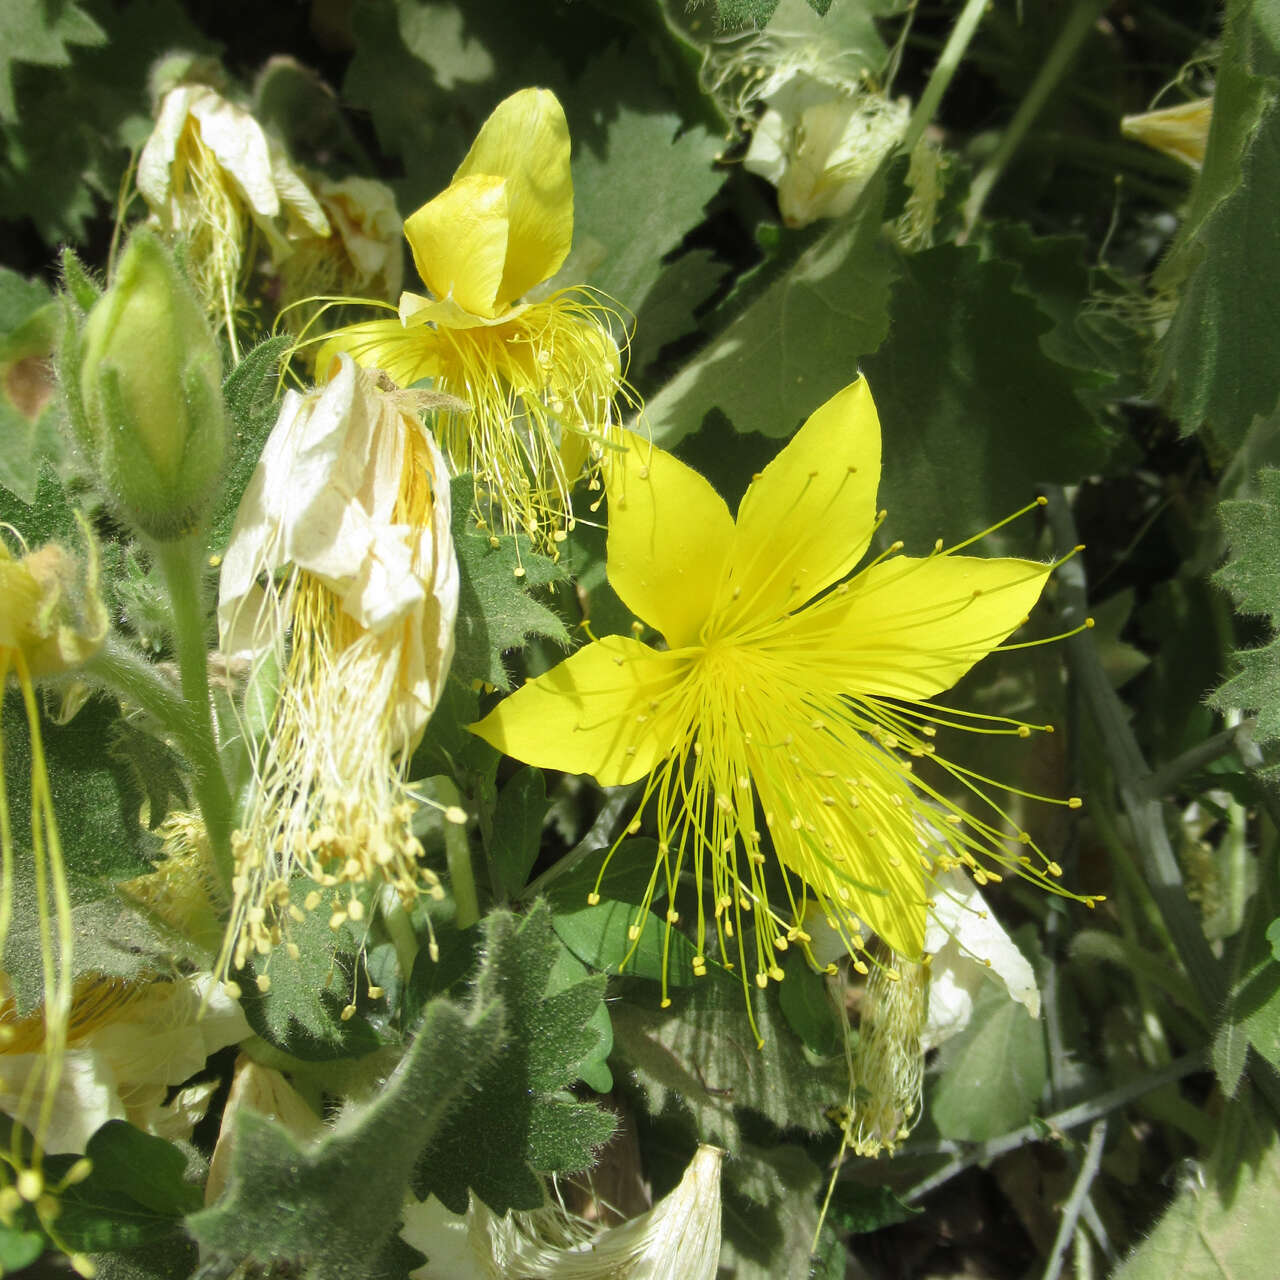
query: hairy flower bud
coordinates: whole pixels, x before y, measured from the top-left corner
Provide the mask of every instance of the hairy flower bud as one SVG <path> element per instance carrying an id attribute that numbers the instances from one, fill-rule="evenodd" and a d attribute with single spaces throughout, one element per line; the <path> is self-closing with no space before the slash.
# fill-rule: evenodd
<path id="1" fill-rule="evenodd" d="M 84 417 L 83 440 L 93 453 L 104 485 L 141 531 L 163 542 L 179 538 L 198 527 L 216 491 L 225 448 L 225 427 L 220 385 L 221 361 L 203 311 L 166 251 L 152 234 L 136 231 L 121 260 L 112 286 L 92 308 L 83 334 L 79 386 Z"/>

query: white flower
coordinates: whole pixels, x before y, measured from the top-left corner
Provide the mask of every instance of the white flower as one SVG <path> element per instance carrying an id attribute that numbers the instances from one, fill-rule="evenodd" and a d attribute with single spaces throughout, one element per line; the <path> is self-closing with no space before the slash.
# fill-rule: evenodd
<path id="1" fill-rule="evenodd" d="M 449 479 L 444 458 L 415 411 L 434 402 L 430 394 L 381 389 L 377 377 L 341 355 L 332 381 L 305 396 L 289 392 L 242 501 L 222 567 L 218 621 L 224 653 L 253 660 L 259 676 L 274 670 L 274 705 L 250 813 L 233 840 L 237 862 L 231 927 L 219 970 L 242 966 L 253 951 L 266 956 L 281 939 L 299 908 L 289 903 L 290 883 L 299 873 L 327 887 L 346 882 L 355 888 L 389 882 L 408 903 L 421 891 L 441 895 L 437 877 L 419 863 L 421 847 L 410 831 L 415 806 L 404 782 L 409 757 L 439 697 L 451 660 L 460 582 L 451 537 Z M 358 920 L 366 903 L 350 910 Z"/>
<path id="2" fill-rule="evenodd" d="M 909 105 L 866 90 L 842 88 L 799 70 L 765 99 L 767 107 L 755 126 L 743 167 L 767 179 L 777 188 L 780 211 L 787 226 L 800 227 L 821 218 L 837 218 L 849 212 L 885 156 L 900 144 L 909 119 Z"/>
<path id="3" fill-rule="evenodd" d="M 1031 965 L 992 914 L 975 884 L 965 874 L 955 871 L 939 876 L 933 906 L 927 919 L 924 948 L 931 956 L 927 1018 L 920 1042 L 926 1051 L 943 1043 L 968 1025 L 977 993 L 985 981 L 1002 982 L 1013 1000 L 1024 1005 L 1032 1017 L 1039 1018 L 1040 997 Z"/>
<path id="4" fill-rule="evenodd" d="M 497 1280 L 518 1276 L 525 1280 L 715 1280 L 721 1245 L 720 1171 L 723 1151 L 705 1144 L 698 1148 L 679 1185 L 650 1210 L 618 1226 L 603 1228 L 574 1218 L 559 1208 L 528 1214 L 508 1214 L 500 1219 L 474 1198 L 466 1215 L 453 1215 L 433 1199 L 406 1206 L 401 1237 L 428 1256 L 428 1262 L 409 1274 L 411 1280 Z"/>
<path id="5" fill-rule="evenodd" d="M 184 979 L 127 985 L 104 981 L 79 993 L 73 1006 L 71 1035 L 52 1110 L 53 1120 L 44 1143 L 48 1153 L 82 1153 L 91 1135 L 110 1119 L 123 1119 L 148 1132 L 171 1139 L 189 1137 L 216 1088 L 215 1081 L 188 1086 L 166 1104 L 168 1091 L 202 1070 L 211 1054 L 252 1034 L 239 1007 L 214 987 L 211 975 L 203 974 Z M 33 1045 L 30 1052 L 0 1052 L 0 1109 L 33 1127 L 40 1097 L 27 1083 L 40 1077 L 42 1051 Z M 13 1046 L 27 1048 L 20 1030 Z"/>

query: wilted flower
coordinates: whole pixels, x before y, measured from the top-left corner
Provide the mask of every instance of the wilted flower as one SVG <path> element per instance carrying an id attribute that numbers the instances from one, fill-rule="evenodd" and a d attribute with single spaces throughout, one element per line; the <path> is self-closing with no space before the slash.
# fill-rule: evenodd
<path id="1" fill-rule="evenodd" d="M 849 212 L 884 158 L 902 142 L 910 112 L 905 100 L 894 101 L 868 89 L 845 91 L 800 73 L 766 100 L 765 110 L 753 126 L 750 145 L 742 163 L 746 169 L 765 178 L 777 188 L 780 213 L 786 226 L 800 227 L 822 218 L 837 218 Z"/>
<path id="2" fill-rule="evenodd" d="M 34 900 L 20 903 L 38 920 L 44 985 L 42 1010 L 36 1015 L 42 1048 L 24 1075 L 18 1101 L 36 1139 L 31 1164 L 37 1167 L 55 1119 L 72 1011 L 73 931 L 64 860 L 48 775 L 34 679 L 68 672 L 88 660 L 103 642 L 109 620 L 99 592 L 96 545 L 85 525 L 86 558 L 82 561 L 55 543 L 15 559 L 6 544 L 0 541 L 0 691 L 6 687 L 11 672 L 16 678 L 26 716 L 30 741 L 30 871 L 19 862 L 2 770 L 0 778 L 0 952 L 3 956 L 18 884 L 30 887 Z M 0 1053 L 22 1052 L 14 1008 L 5 1009 L 0 1001 Z"/>
<path id="3" fill-rule="evenodd" d="M 780 212 L 786 225 L 800 227 L 819 219 L 841 217 L 850 210 L 885 156 L 898 146 L 906 130 L 910 107 L 905 100 L 894 101 L 875 88 L 859 55 L 840 40 L 827 19 L 819 19 L 802 0 L 782 0 L 764 29 L 717 40 L 708 47 L 702 72 L 703 83 L 729 116 L 737 118 L 751 137 L 743 166 L 777 187 Z"/>
<path id="4" fill-rule="evenodd" d="M 968 1026 L 977 994 L 984 984 L 994 981 L 1003 983 L 1011 999 L 1025 1007 L 1032 1018 L 1040 1017 L 1040 996 L 1031 964 L 993 915 L 975 883 L 956 871 L 938 877 L 926 928 L 925 951 L 931 957 L 928 969 L 928 1013 L 919 1040 L 924 1051 L 937 1047 Z"/>
<path id="5" fill-rule="evenodd" d="M 357 920 L 365 911 L 356 890 L 388 882 L 409 902 L 422 890 L 441 894 L 435 875 L 419 865 L 420 845 L 410 830 L 414 805 L 404 783 L 407 761 L 436 703 L 451 660 L 459 584 L 450 531 L 450 496 L 444 461 L 416 412 L 434 399 L 429 394 L 380 390 L 375 377 L 342 356 L 337 373 L 324 389 L 304 395 L 289 392 L 241 504 L 221 572 L 219 621 L 224 652 L 253 659 L 247 714 L 266 696 L 270 731 L 257 765 L 255 794 L 245 826 L 233 836 L 235 902 L 220 969 L 242 966 L 251 953 L 268 954 L 300 909 L 288 901 L 292 878 L 303 874 L 322 886 L 349 885 L 348 913 Z"/>
<path id="6" fill-rule="evenodd" d="M 418 270 L 433 297 L 407 292 L 401 295 L 398 319 L 377 320 L 340 329 L 322 347 L 318 363 L 323 370 L 332 351 L 347 351 L 362 365 L 380 368 L 402 386 L 430 377 L 437 390 L 455 395 L 471 405 L 470 413 L 440 413 L 436 425 L 443 451 L 457 469 L 472 471 L 495 521 L 547 543 L 564 538 L 570 491 L 589 458 L 598 460 L 615 424 L 614 398 L 622 388 L 619 352 L 605 320 L 609 311 L 581 288 L 561 289 L 536 300 L 529 295 L 561 269 L 574 233 L 569 131 L 560 103 L 550 91 L 528 89 L 504 100 L 487 120 L 447 189 L 407 218 L 404 229 Z"/>
<path id="7" fill-rule="evenodd" d="M 649 1210 L 617 1226 L 603 1227 L 576 1219 L 558 1207 L 534 1213 L 496 1216 L 474 1198 L 466 1215 L 453 1215 L 433 1199 L 407 1206 L 401 1238 L 428 1255 L 428 1263 L 411 1273 L 411 1280 L 500 1280 L 515 1276 L 532 1280 L 715 1280 L 721 1244 L 720 1148 L 700 1145 L 676 1188 Z"/>
<path id="8" fill-rule="evenodd" d="M 124 1119 L 147 1132 L 170 1139 L 188 1138 L 218 1087 L 216 1081 L 193 1084 L 168 1097 L 171 1090 L 202 1070 L 211 1054 L 252 1034 L 238 1005 L 215 989 L 211 974 L 169 981 L 90 978 L 80 985 L 71 1007 L 65 1059 L 43 1148 L 48 1153 L 83 1152 L 91 1135 L 110 1119 Z M 34 1129 L 38 1116 L 31 1085 L 42 1074 L 42 1060 L 48 1049 L 45 1025 L 39 1015 L 18 1019 L 11 1001 L 0 1003 L 0 1022 L 10 1034 L 0 1049 L 0 1108 Z"/>
<path id="9" fill-rule="evenodd" d="M 748 489 L 735 520 L 708 482 L 672 456 L 634 436 L 608 469 L 608 579 L 629 609 L 664 634 L 665 651 L 619 635 L 593 642 L 498 705 L 474 730 L 509 756 L 541 766 L 592 774 L 605 786 L 647 779 L 640 808 L 655 800 L 660 852 L 632 933 L 635 940 L 661 879 L 670 901 L 668 928 L 679 919 L 674 900 L 680 875 L 691 873 L 698 886 L 695 973 L 706 968 L 705 871 L 721 954 L 734 956 L 760 987 L 783 976 L 777 953 L 810 940 L 801 925 L 810 894 L 866 973 L 864 923 L 906 960 L 921 957 L 931 883 L 944 871 L 963 865 L 979 884 L 1010 870 L 1061 894 L 1059 871 L 968 771 L 936 754 L 938 727 L 1027 735 L 1040 726 L 935 708 L 927 700 L 950 687 L 1022 623 L 1055 565 L 1020 559 L 976 559 L 939 546 L 925 558 L 882 555 L 846 582 L 880 524 L 874 505 L 880 465 L 880 427 L 866 382 L 859 380 L 822 405 Z M 965 811 L 915 771 L 923 760 L 971 793 L 997 821 Z M 742 933 L 745 916 L 754 918 L 754 955 L 748 967 Z"/>
<path id="10" fill-rule="evenodd" d="M 180 84 L 164 93 L 159 103 L 156 125 L 139 158 L 136 183 L 160 229 L 186 239 L 197 285 L 210 311 L 224 322 L 232 351 L 236 352 L 235 309 L 245 267 L 252 261 L 252 234 L 262 233 L 275 257 L 289 253 L 289 238 L 302 234 L 329 236 L 329 223 L 311 191 L 252 115 L 205 84 Z"/>
<path id="11" fill-rule="evenodd" d="M 1121 128 L 1124 135 L 1155 149 L 1199 171 L 1203 164 L 1212 120 L 1213 100 L 1211 96 L 1170 107 L 1122 117 Z"/>
<path id="12" fill-rule="evenodd" d="M 391 188 L 373 179 L 353 176 L 337 181 L 322 177 L 312 179 L 316 197 L 332 228 L 328 235 L 305 234 L 292 242 L 292 251 L 279 265 L 281 315 L 294 333 L 302 333 L 324 304 L 325 296 L 365 295 L 380 300 L 393 300 L 400 294 L 403 271 L 403 224 Z"/>

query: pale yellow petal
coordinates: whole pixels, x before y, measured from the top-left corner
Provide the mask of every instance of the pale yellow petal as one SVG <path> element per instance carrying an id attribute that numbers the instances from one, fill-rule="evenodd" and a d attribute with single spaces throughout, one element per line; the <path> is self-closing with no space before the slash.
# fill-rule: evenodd
<path id="1" fill-rule="evenodd" d="M 864 555 L 874 528 L 875 500 L 880 470 L 880 424 L 867 382 L 861 379 L 837 393 L 813 413 L 783 450 L 752 483 L 739 506 L 737 530 L 728 562 L 728 572 L 718 604 L 726 620 L 737 623 L 776 618 L 796 610 L 825 587 L 845 576 Z"/>
<path id="2" fill-rule="evenodd" d="M 436 376 L 439 369 L 439 340 L 434 329 L 423 323 L 404 326 L 398 318 L 359 323 L 337 330 L 328 336 L 317 353 L 315 366 L 317 381 L 327 381 L 334 371 L 337 355 L 346 352 L 361 367 L 383 370 L 400 387 L 407 387 L 422 378 Z"/>
<path id="3" fill-rule="evenodd" d="M 492 112 L 455 175 L 454 184 L 470 175 L 496 175 L 506 180 L 507 212 L 510 226 L 505 269 L 496 298 L 497 307 L 509 303 L 556 273 L 570 250 L 573 228 L 573 191 L 570 167 L 570 140 L 567 122 L 557 97 L 549 90 L 525 89 L 506 99 Z"/>
<path id="4" fill-rule="evenodd" d="M 509 193 L 501 175 L 477 174 L 455 179 L 446 190 L 413 213 L 405 222 L 405 232 L 420 276 L 438 299 L 451 299 L 466 312 L 492 318 L 509 251 L 508 221 Z"/>
<path id="5" fill-rule="evenodd" d="M 585 646 L 547 673 L 527 683 L 470 729 L 508 756 L 541 767 L 593 775 L 602 786 L 621 785 L 645 776 L 674 749 L 683 727 L 678 724 L 678 699 L 673 697 L 684 677 L 688 661 L 675 654 L 655 651 L 629 637 L 611 636 Z"/>
<path id="6" fill-rule="evenodd" d="M 672 649 L 696 643 L 722 581 L 724 560 L 733 538 L 733 521 L 723 500 L 703 477 L 671 455 L 634 434 L 628 434 L 625 448 L 606 459 L 606 486 L 609 499 L 609 527 L 606 564 L 609 581 L 625 604 L 641 619 L 659 629 Z"/>
<path id="7" fill-rule="evenodd" d="M 895 557 L 870 568 L 851 581 L 844 605 L 832 614 L 828 628 L 820 610 L 815 611 L 813 645 L 841 655 L 839 677 L 846 692 L 914 699 L 928 698 L 949 688 L 998 645 L 1029 615 L 1052 569 L 1049 564 L 1019 559 L 939 555 L 927 558 Z"/>

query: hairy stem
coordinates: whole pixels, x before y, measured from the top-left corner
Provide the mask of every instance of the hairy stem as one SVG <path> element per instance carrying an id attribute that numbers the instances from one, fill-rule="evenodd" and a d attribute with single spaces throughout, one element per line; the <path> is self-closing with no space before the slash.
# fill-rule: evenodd
<path id="1" fill-rule="evenodd" d="M 1067 72 L 1105 5 L 1106 0 L 1076 0 L 1049 54 L 1002 136 L 996 149 L 973 179 L 964 211 L 965 234 L 971 231 L 989 194 L 1024 139 L 1030 127 Z"/>
<path id="2" fill-rule="evenodd" d="M 986 9 L 988 0 L 967 0 L 956 22 L 909 121 L 901 146 L 903 153 L 910 154 L 932 120 L 944 94 L 961 62 Z"/>
<path id="3" fill-rule="evenodd" d="M 447 817 L 443 825 L 446 856 L 455 908 L 455 923 L 458 929 L 465 929 L 476 923 L 480 917 L 470 843 L 464 825 L 450 821 Z M 452 779 L 440 775 L 433 783 L 437 799 L 447 808 L 461 808 L 461 794 Z"/>
<path id="4" fill-rule="evenodd" d="M 206 632 L 206 617 L 202 597 L 203 542 L 197 534 L 174 542 L 152 544 L 151 551 L 163 574 L 169 596 L 182 693 L 191 719 L 191 737 L 197 748 L 190 760 L 194 770 L 194 787 L 222 887 L 230 889 L 233 867 L 230 841 L 233 824 L 233 807 L 230 791 L 219 759 L 211 709 Z"/>

